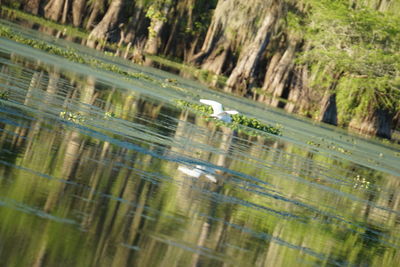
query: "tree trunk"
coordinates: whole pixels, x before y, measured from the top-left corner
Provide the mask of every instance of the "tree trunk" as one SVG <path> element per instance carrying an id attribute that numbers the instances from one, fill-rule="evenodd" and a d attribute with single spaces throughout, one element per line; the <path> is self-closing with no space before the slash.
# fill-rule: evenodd
<path id="1" fill-rule="evenodd" d="M 192 57 L 191 63 L 202 66 L 202 68 L 217 73 L 223 73 L 227 72 L 229 66 L 233 65 L 239 51 L 248 46 L 249 40 L 253 40 L 258 30 L 258 26 L 259 16 L 267 11 L 269 7 L 265 4 L 265 0 L 250 0 L 246 1 L 240 0 L 234 0 L 224 1 L 220 0 L 216 7 L 210 24 L 202 46 L 199 52 Z"/>
<path id="2" fill-rule="evenodd" d="M 162 32 L 167 20 L 168 15 L 172 8 L 173 3 L 172 3 L 168 2 L 163 2 L 161 3 L 157 2 L 149 8 L 154 10 L 154 14 L 150 18 L 150 23 L 147 43 L 146 44 L 145 52 L 151 54 L 157 54 L 162 44 L 161 38 Z"/>
<path id="3" fill-rule="evenodd" d="M 130 20 L 127 25 L 127 31 L 126 33 L 124 42 L 127 43 L 132 43 L 143 42 L 145 38 L 146 37 L 143 37 L 148 35 L 148 30 L 149 22 L 147 18 L 146 17 L 146 13 L 143 7 L 137 6 L 133 9 L 133 13 Z"/>
<path id="4" fill-rule="evenodd" d="M 371 112 L 371 115 L 368 115 L 362 119 L 354 118 L 350 121 L 349 127 L 357 130 L 363 133 L 377 136 L 385 138 L 391 139 L 391 125 L 393 117 L 388 111 L 381 109 L 377 108 L 374 112 Z"/>
<path id="5" fill-rule="evenodd" d="M 282 3 L 278 0 L 271 0 L 268 5 L 269 7 L 268 11 L 265 16 L 254 40 L 248 46 L 244 48 L 240 55 L 238 62 L 231 74 L 227 82 L 225 90 L 228 91 L 235 91 L 239 89 L 243 92 L 247 90 L 253 81 L 254 75 L 259 62 L 264 52 L 277 25 L 282 12 Z"/>
<path id="6" fill-rule="evenodd" d="M 320 118 L 320 121 L 323 122 L 337 126 L 338 123 L 337 118 L 336 94 L 337 93 L 326 93 L 326 94 L 322 100 L 322 106 Z"/>
<path id="7" fill-rule="evenodd" d="M 95 0 L 93 4 L 93 6 L 89 16 L 89 18 L 85 27 L 87 30 L 92 29 L 95 27 L 95 23 L 96 23 L 99 16 L 104 7 L 104 0 Z"/>
<path id="8" fill-rule="evenodd" d="M 96 40 L 104 40 L 104 41 L 112 39 L 119 39 L 119 30 L 118 25 L 120 20 L 120 16 L 122 12 L 124 5 L 124 0 L 113 0 L 110 5 L 105 15 L 99 24 L 91 31 L 87 45 L 94 48 L 96 44 Z"/>
<path id="9" fill-rule="evenodd" d="M 222 67 L 225 60 L 225 55 L 227 54 L 225 50 L 226 48 L 230 47 L 230 43 L 229 39 L 225 37 L 225 29 L 228 22 L 228 11 L 232 9 L 232 7 L 226 5 L 230 3 L 223 1 L 219 1 L 210 24 L 204 41 L 200 52 L 195 55 L 190 61 L 195 64 L 202 65 L 202 68 L 217 73 L 222 73 L 223 71 Z M 213 65 L 214 61 L 217 64 Z"/>
<path id="10" fill-rule="evenodd" d="M 41 0 L 25 0 L 24 6 L 23 10 L 28 13 L 35 14 L 33 15 L 38 15 L 39 13 L 40 6 L 41 4 Z"/>
<path id="11" fill-rule="evenodd" d="M 291 74 L 290 84 L 289 86 L 290 90 L 288 96 L 288 102 L 285 106 L 286 110 L 291 113 L 296 113 L 311 117 L 310 111 L 314 110 L 313 109 L 313 104 L 318 100 L 315 96 L 315 92 L 308 86 L 309 76 L 308 69 L 306 65 L 295 66 Z"/>
<path id="12" fill-rule="evenodd" d="M 336 99 L 336 95 L 335 91 L 338 83 L 344 72 L 340 72 L 333 75 L 334 80 L 333 81 L 325 95 L 322 100 L 322 107 L 321 112 L 319 118 L 320 121 L 331 124 L 336 125 L 337 125 L 337 112 Z"/>
<path id="13" fill-rule="evenodd" d="M 267 102 L 271 105 L 277 107 L 279 103 L 279 98 L 283 96 L 284 91 L 288 86 L 288 81 L 294 65 L 294 61 L 295 53 L 298 42 L 298 40 L 290 40 L 286 49 L 283 55 L 277 52 L 272 58 L 267 70 L 263 85 L 262 90 L 272 95 L 272 97 L 267 99 L 266 103 Z M 265 102 L 265 96 L 264 99 Z"/>
<path id="14" fill-rule="evenodd" d="M 67 23 L 67 19 L 70 3 L 71 0 L 65 0 L 64 5 L 64 6 L 62 14 L 61 22 L 62 24 L 66 24 Z"/>
<path id="15" fill-rule="evenodd" d="M 84 14 L 86 2 L 85 0 L 75 0 L 73 1 L 72 12 L 72 22 L 73 26 L 78 27 L 80 27 L 81 26 Z"/>
<path id="16" fill-rule="evenodd" d="M 47 4 L 44 9 L 46 19 L 47 18 L 59 22 L 63 14 L 64 4 L 65 6 L 65 0 L 50 0 Z"/>

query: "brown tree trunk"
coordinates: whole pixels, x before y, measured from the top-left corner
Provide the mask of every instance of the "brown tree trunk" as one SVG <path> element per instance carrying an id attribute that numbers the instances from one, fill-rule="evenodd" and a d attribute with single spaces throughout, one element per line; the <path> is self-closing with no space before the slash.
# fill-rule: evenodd
<path id="1" fill-rule="evenodd" d="M 104 7 L 104 0 L 94 0 L 94 2 L 90 13 L 89 18 L 85 27 L 87 30 L 92 29 L 95 27 L 95 23 L 96 23 L 99 16 Z"/>
<path id="2" fill-rule="evenodd" d="M 130 20 L 127 25 L 127 31 L 126 33 L 124 42 L 127 43 L 134 43 L 141 42 L 145 41 L 143 36 L 147 36 L 148 35 L 147 30 L 148 32 L 148 21 L 146 18 L 146 13 L 143 7 L 136 6 L 133 11 L 133 13 Z"/>
<path id="3" fill-rule="evenodd" d="M 202 68 L 213 72 L 218 74 L 223 72 L 223 65 L 225 61 L 227 53 L 225 49 L 230 47 L 230 43 L 229 39 L 225 35 L 225 30 L 228 23 L 229 17 L 229 10 L 232 10 L 233 6 L 229 6 L 229 1 L 219 1 L 214 13 L 212 20 L 208 28 L 208 30 L 200 52 L 192 57 L 191 62 L 198 65 L 202 65 Z"/>
<path id="4" fill-rule="evenodd" d="M 33 15 L 38 15 L 39 13 L 40 6 L 41 2 L 41 0 L 25 0 L 24 5 L 24 6 L 23 10 L 28 13 L 35 14 Z"/>
<path id="5" fill-rule="evenodd" d="M 113 0 L 110 5 L 105 15 L 98 25 L 91 31 L 87 45 L 90 47 L 96 47 L 96 40 L 108 40 L 112 35 L 119 36 L 118 31 L 118 26 L 120 18 L 120 15 L 124 6 L 124 0 Z"/>
<path id="6" fill-rule="evenodd" d="M 161 36 L 164 26 L 165 26 L 168 15 L 172 8 L 173 3 L 165 2 L 161 3 L 161 7 L 157 1 L 153 6 L 154 10 L 160 14 L 150 18 L 151 22 L 150 23 L 147 44 L 146 42 L 145 52 L 151 54 L 157 54 L 162 45 Z"/>
<path id="7" fill-rule="evenodd" d="M 375 111 L 371 112 L 371 115 L 368 115 L 363 118 L 359 119 L 360 118 L 354 118 L 350 121 L 349 128 L 355 129 L 363 133 L 377 136 L 385 138 L 391 139 L 391 124 L 394 117 L 387 111 L 382 109 L 376 108 Z"/>
<path id="8" fill-rule="evenodd" d="M 75 0 L 73 1 L 72 12 L 72 24 L 76 27 L 80 27 L 82 23 L 83 18 L 85 9 L 86 7 L 86 1 L 84 0 Z"/>
<path id="9" fill-rule="evenodd" d="M 68 23 L 67 22 L 67 19 L 70 3 L 71 0 L 65 0 L 64 5 L 63 11 L 61 19 L 61 23 L 64 24 Z"/>
<path id="10" fill-rule="evenodd" d="M 294 66 L 294 61 L 295 53 L 298 42 L 298 40 L 289 40 L 288 46 L 283 54 L 279 53 L 276 53 L 271 60 L 270 64 L 268 66 L 266 74 L 262 88 L 263 91 L 268 93 L 272 96 L 266 101 L 273 106 L 278 106 L 279 102 L 279 98 L 283 96 L 283 92 L 288 85 L 289 78 Z M 265 102 L 265 97 L 259 100 L 263 99 Z"/>
<path id="11" fill-rule="evenodd" d="M 254 39 L 249 45 L 245 47 L 241 53 L 237 64 L 228 79 L 225 90 L 228 91 L 237 91 L 239 88 L 242 92 L 247 90 L 253 81 L 254 75 L 259 62 L 269 42 L 271 37 L 274 32 L 282 13 L 282 3 L 278 0 L 271 0 L 268 4 L 268 10 Z"/>
<path id="12" fill-rule="evenodd" d="M 289 86 L 290 90 L 288 96 L 288 102 L 285 106 L 285 108 L 288 112 L 302 114 L 311 117 L 310 112 L 313 108 L 313 103 L 318 102 L 314 92 L 308 85 L 309 77 L 308 68 L 304 65 L 299 66 L 295 66 L 291 74 L 290 84 Z"/>
<path id="13" fill-rule="evenodd" d="M 59 22 L 63 14 L 64 4 L 65 6 L 65 0 L 50 0 L 47 4 L 44 9 L 45 14 L 44 14 L 46 18 Z"/>

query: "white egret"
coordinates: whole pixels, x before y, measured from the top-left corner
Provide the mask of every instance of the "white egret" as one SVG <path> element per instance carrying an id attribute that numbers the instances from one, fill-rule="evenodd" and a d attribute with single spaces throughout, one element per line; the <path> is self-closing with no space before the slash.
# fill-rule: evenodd
<path id="1" fill-rule="evenodd" d="M 212 174 L 215 174 L 215 170 L 209 167 L 204 166 L 200 165 L 196 165 L 196 167 L 194 168 L 189 168 L 185 166 L 180 165 L 178 168 L 178 170 L 194 178 L 198 178 L 202 175 L 205 175 L 206 178 L 215 183 L 217 182 L 217 180 L 215 176 Z"/>
<path id="2" fill-rule="evenodd" d="M 224 111 L 223 108 L 222 104 L 216 101 L 204 99 L 200 99 L 200 102 L 205 104 L 211 106 L 213 110 L 213 114 L 209 115 L 212 117 L 214 117 L 223 121 L 229 123 L 232 121 L 231 115 L 238 114 L 239 112 L 235 110 L 230 110 Z"/>

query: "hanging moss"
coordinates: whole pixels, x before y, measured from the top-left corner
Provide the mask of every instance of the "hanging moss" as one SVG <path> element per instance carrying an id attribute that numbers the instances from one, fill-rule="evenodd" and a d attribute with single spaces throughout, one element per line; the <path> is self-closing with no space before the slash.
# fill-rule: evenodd
<path id="1" fill-rule="evenodd" d="M 249 118 L 242 114 L 236 114 L 231 116 L 232 118 L 232 123 L 227 123 L 222 121 L 211 117 L 207 117 L 206 120 L 211 120 L 215 121 L 218 126 L 225 126 L 237 131 L 245 133 L 251 136 L 260 136 L 265 135 L 265 133 L 276 135 L 282 135 L 281 127 L 277 126 L 267 125 L 262 123 L 258 120 L 254 118 Z M 200 115 L 205 116 L 212 114 L 213 111 L 211 106 L 201 104 L 193 103 L 183 100 L 176 100 L 176 104 L 179 108 L 191 110 L 193 112 Z"/>

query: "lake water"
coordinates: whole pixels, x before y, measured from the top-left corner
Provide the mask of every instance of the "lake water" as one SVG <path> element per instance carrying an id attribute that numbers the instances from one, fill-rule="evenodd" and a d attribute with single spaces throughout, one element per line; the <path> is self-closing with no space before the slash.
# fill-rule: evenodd
<path id="1" fill-rule="evenodd" d="M 0 38 L 0 91 L 8 91 L 8 98 L 0 101 L 0 260 L 2 266 L 322 266 L 398 266 L 400 259 L 400 147 L 361 138 L 330 126 L 314 123 L 250 101 L 210 90 L 200 84 L 154 69 L 142 67 L 98 53 L 71 43 L 35 33 L 1 21 L 33 38 L 39 38 L 63 47 L 70 46 L 79 49 L 82 54 L 103 59 L 120 67 L 149 75 L 155 80 L 131 79 L 109 72 L 97 70 Z M 197 101 L 201 98 L 215 99 L 265 123 L 282 125 L 283 136 L 250 137 L 216 125 L 203 117 L 176 107 L 175 100 Z"/>

